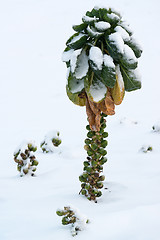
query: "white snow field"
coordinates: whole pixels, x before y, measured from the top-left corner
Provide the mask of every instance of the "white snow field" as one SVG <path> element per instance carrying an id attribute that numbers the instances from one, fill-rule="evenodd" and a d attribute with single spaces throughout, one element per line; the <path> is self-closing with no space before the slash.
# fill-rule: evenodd
<path id="1" fill-rule="evenodd" d="M 152 131 L 152 126 L 156 123 L 156 129 L 160 129 L 160 79 L 159 75 L 160 67 L 159 57 L 160 53 L 160 22 L 159 18 L 160 0 L 105 0 L 101 1 L 89 0 L 74 1 L 70 0 L 65 1 L 43 0 L 0 0 L 0 240 L 69 240 L 73 239 L 69 226 L 61 225 L 61 218 L 56 215 L 56 210 L 66 205 L 72 205 L 91 220 L 89 225 L 74 238 L 80 240 L 160 240 L 160 132 Z M 68 99 L 65 91 L 66 77 L 66 67 L 61 58 L 67 40 L 73 32 L 72 25 L 81 23 L 81 19 L 87 10 L 91 10 L 94 6 L 100 4 L 105 7 L 110 6 L 121 12 L 124 17 L 134 31 L 134 35 L 143 47 L 143 53 L 139 61 L 139 69 L 142 76 L 142 89 L 131 93 L 126 93 L 123 103 L 116 107 L 116 114 L 107 118 L 107 130 L 109 134 L 107 150 L 108 154 L 108 161 L 104 166 L 105 188 L 102 195 L 97 204 L 89 201 L 84 197 L 78 194 L 80 189 L 79 175 L 83 172 L 83 162 L 87 156 L 83 146 L 87 131 L 85 127 L 87 123 L 85 108 L 76 106 Z M 14 150 L 25 140 L 34 140 L 39 149 L 35 154 L 39 162 L 35 177 L 28 176 L 20 177 L 13 156 Z M 40 144 L 47 132 L 56 130 L 60 132 L 62 143 L 54 153 L 43 154 L 40 148 Z M 139 150 L 144 146 L 152 146 L 153 151 L 145 153 Z"/>

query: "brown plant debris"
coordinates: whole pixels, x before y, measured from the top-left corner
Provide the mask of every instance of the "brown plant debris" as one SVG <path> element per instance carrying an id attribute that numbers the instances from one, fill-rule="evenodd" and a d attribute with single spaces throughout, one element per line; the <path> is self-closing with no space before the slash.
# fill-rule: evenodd
<path id="1" fill-rule="evenodd" d="M 113 100 L 111 96 L 110 90 L 108 89 L 106 97 L 102 102 L 98 103 L 96 103 L 92 101 L 86 95 L 86 111 L 91 130 L 94 131 L 100 131 L 100 126 L 101 112 L 102 112 L 107 115 L 114 115 L 115 113 L 115 105 Z"/>

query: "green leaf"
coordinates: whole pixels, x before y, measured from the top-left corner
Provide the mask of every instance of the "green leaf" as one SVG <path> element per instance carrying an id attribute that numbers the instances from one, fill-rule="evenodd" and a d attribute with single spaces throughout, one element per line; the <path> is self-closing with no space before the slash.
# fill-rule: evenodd
<path id="1" fill-rule="evenodd" d="M 107 93 L 107 89 L 106 87 L 99 77 L 93 72 L 92 71 L 91 78 L 87 83 L 88 83 L 88 87 L 85 81 L 85 89 L 89 98 L 92 100 L 90 101 L 97 102 L 101 102 L 105 97 Z"/>
<path id="2" fill-rule="evenodd" d="M 74 30 L 77 32 L 83 32 L 85 29 L 86 31 L 86 29 L 88 25 L 87 23 L 83 23 L 79 25 L 73 25 L 72 29 L 73 27 L 73 31 Z"/>
<path id="3" fill-rule="evenodd" d="M 112 88 L 113 88 L 116 82 L 116 77 L 115 66 L 113 62 L 113 60 L 110 55 L 105 54 L 104 57 L 104 63 L 102 69 L 102 80 L 105 85 L 106 86 Z"/>
<path id="4" fill-rule="evenodd" d="M 84 47 L 84 46 L 87 42 L 87 40 L 88 36 L 84 34 L 80 33 L 74 33 L 76 34 L 72 35 L 73 36 L 69 38 L 66 44 L 69 48 L 74 49 L 74 50 L 79 49 L 83 47 Z"/>
<path id="5" fill-rule="evenodd" d="M 138 63 L 137 58 L 136 58 L 134 53 L 133 51 L 128 45 L 124 44 L 124 53 L 121 60 L 120 61 L 123 66 L 128 69 L 134 69 L 136 68 Z"/>
<path id="6" fill-rule="evenodd" d="M 74 76 L 75 75 L 71 73 L 71 70 L 68 77 L 68 87 L 70 92 L 73 93 L 79 93 L 83 90 L 84 86 L 84 78 L 82 79 L 78 79 Z"/>
<path id="7" fill-rule="evenodd" d="M 137 58 L 141 57 L 142 52 L 142 48 L 140 47 L 138 43 L 136 43 L 135 39 L 131 38 L 130 40 L 125 42 L 133 51 L 134 53 Z"/>
<path id="8" fill-rule="evenodd" d="M 141 82 L 137 73 L 137 69 L 133 70 L 130 70 L 125 68 L 121 66 L 120 67 L 120 68 L 124 82 L 125 88 L 125 90 L 129 92 L 132 91 L 136 90 L 141 88 Z"/>
<path id="9" fill-rule="evenodd" d="M 109 36 L 112 36 L 110 34 L 108 37 L 108 35 L 105 35 L 105 39 L 106 45 L 107 50 L 112 58 L 117 62 L 119 63 L 119 62 L 122 58 L 123 54 L 120 49 L 116 42 L 109 39 Z"/>
<path id="10" fill-rule="evenodd" d="M 67 84 L 66 89 L 67 95 L 70 100 L 75 104 L 79 106 L 85 106 L 86 99 L 84 91 L 84 89 L 80 92 L 82 93 L 72 93 L 69 89 Z"/>

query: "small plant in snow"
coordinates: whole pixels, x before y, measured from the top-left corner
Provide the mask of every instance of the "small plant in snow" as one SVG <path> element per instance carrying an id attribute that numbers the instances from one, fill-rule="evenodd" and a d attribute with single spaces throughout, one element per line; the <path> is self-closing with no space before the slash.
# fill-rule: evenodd
<path id="1" fill-rule="evenodd" d="M 104 119 L 102 119 L 102 113 L 106 115 L 111 115 L 115 114 L 115 105 L 121 104 L 125 95 L 125 91 L 129 92 L 141 88 L 141 83 L 138 71 L 138 58 L 141 56 L 142 50 L 138 43 L 134 39 L 133 34 L 128 25 L 123 20 L 120 14 L 115 11 L 111 8 L 104 8 L 95 7 L 91 11 L 87 11 L 80 25 L 74 25 L 73 29 L 76 33 L 71 36 L 66 43 L 66 48 L 61 59 L 66 63 L 68 71 L 66 91 L 69 98 L 74 104 L 81 106 L 86 106 L 86 112 L 88 117 L 89 125 L 88 129 L 90 136 L 86 148 L 88 155 L 88 162 L 84 162 L 84 174 L 79 178 L 83 182 L 81 193 L 85 195 L 89 200 L 93 200 L 101 194 L 96 188 L 100 188 L 104 185 L 100 182 L 98 187 L 99 175 L 103 168 L 101 163 L 107 160 L 101 161 L 106 153 L 104 147 L 100 146 L 100 140 L 105 141 L 102 139 L 102 125 L 105 126 Z"/>
<path id="2" fill-rule="evenodd" d="M 62 142 L 59 136 L 61 134 L 57 131 L 52 131 L 48 133 L 45 137 L 40 146 L 43 152 L 47 153 L 52 152 L 56 151 L 55 150 L 55 147 L 58 147 L 61 143 Z"/>
<path id="3" fill-rule="evenodd" d="M 23 175 L 29 174 L 33 177 L 36 170 L 36 166 L 38 165 L 38 160 L 37 162 L 36 158 L 33 153 L 36 152 L 37 148 L 34 143 L 30 141 L 31 142 L 25 142 L 20 145 L 14 153 L 14 160 L 18 165 L 17 164 L 17 169 L 20 173 L 20 176 L 25 176 Z"/>
<path id="4" fill-rule="evenodd" d="M 142 148 L 140 150 L 145 153 L 153 151 L 153 149 L 151 145 L 146 145 L 142 146 Z"/>
<path id="5" fill-rule="evenodd" d="M 62 210 L 57 210 L 56 213 L 58 216 L 62 216 L 62 224 L 65 225 L 71 224 L 71 232 L 72 236 L 76 236 L 80 230 L 81 232 L 85 227 L 85 225 L 90 221 L 85 217 L 80 215 L 77 210 L 70 207 L 71 206 L 67 206 Z"/>
<path id="6" fill-rule="evenodd" d="M 152 129 L 155 133 L 156 132 L 160 133 L 160 122 L 158 123 L 157 123 L 152 126 Z"/>

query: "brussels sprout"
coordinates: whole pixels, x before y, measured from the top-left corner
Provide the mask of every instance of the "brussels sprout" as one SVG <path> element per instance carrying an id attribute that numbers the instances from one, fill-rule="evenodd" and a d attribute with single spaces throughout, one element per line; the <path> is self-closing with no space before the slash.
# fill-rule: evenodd
<path id="1" fill-rule="evenodd" d="M 108 137 L 108 132 L 103 132 L 102 137 L 104 138 Z"/>

